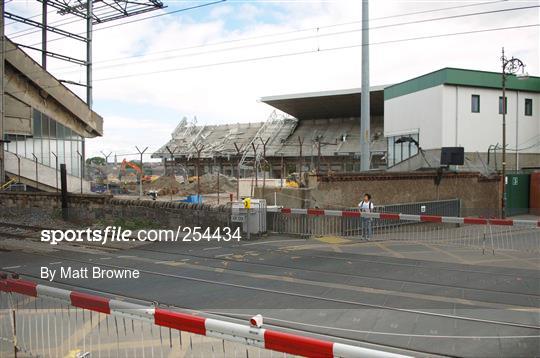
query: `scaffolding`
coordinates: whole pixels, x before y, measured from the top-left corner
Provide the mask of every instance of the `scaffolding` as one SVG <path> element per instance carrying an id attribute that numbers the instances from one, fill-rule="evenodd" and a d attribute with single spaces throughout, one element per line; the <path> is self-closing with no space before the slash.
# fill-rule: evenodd
<path id="1" fill-rule="evenodd" d="M 263 124 L 255 135 L 251 139 L 241 150 L 242 155 L 239 166 L 243 169 L 254 169 L 263 158 L 263 153 L 265 152 L 270 153 L 270 148 L 274 148 L 278 144 L 280 145 L 295 129 L 297 121 L 287 116 L 281 112 L 274 110 Z M 286 138 L 279 138 L 284 128 L 287 128 L 286 132 Z M 264 150 L 260 149 L 264 146 Z"/>
<path id="2" fill-rule="evenodd" d="M 218 125 L 198 125 L 196 118 L 190 120 L 183 118 L 171 134 L 171 139 L 168 143 L 153 154 L 153 158 L 161 158 L 170 157 L 166 147 L 174 148 L 174 158 L 193 159 L 196 153 L 195 147 L 204 147 L 200 152 L 200 157 L 208 159 L 224 157 L 228 159 L 232 156 L 240 156 L 241 161 L 246 165 L 252 167 L 253 157 L 253 148 L 255 147 L 258 154 L 256 160 L 261 160 L 264 151 L 258 149 L 265 143 L 268 154 L 272 149 L 272 153 L 280 147 L 282 141 L 289 137 L 296 125 L 297 120 L 274 111 L 265 122 L 251 123 L 242 123 Z"/>

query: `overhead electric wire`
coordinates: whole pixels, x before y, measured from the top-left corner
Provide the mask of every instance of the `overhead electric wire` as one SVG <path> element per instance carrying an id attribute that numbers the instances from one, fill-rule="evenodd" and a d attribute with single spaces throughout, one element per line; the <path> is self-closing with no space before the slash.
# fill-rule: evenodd
<path id="1" fill-rule="evenodd" d="M 27 19 L 31 19 L 39 17 L 43 16 L 42 15 L 42 13 L 38 13 L 40 14 L 33 15 L 25 18 Z M 20 22 L 16 21 L 14 21 L 4 24 L 4 26 L 8 26 L 10 25 L 17 24 Z M 56 10 L 51 10 L 46 13 L 49 14 L 56 12 Z"/>
<path id="2" fill-rule="evenodd" d="M 435 9 L 392 15 L 381 17 L 376 18 L 372 18 L 370 21 L 387 19 L 391 18 L 408 16 L 433 12 L 437 12 L 445 10 L 450 10 L 475 6 L 479 6 L 505 2 L 509 0 L 497 0 L 495 1 L 490 1 L 450 7 Z M 244 39 L 230 40 L 229 42 L 241 41 L 246 40 L 265 37 L 289 34 L 306 31 L 316 30 L 322 28 L 329 28 L 333 27 L 349 25 L 361 23 L 362 22 L 357 20 L 348 22 L 323 26 L 296 30 L 275 34 L 271 34 L 258 36 Z M 19 36 L 11 37 L 12 38 L 17 38 L 21 36 L 25 36 L 32 33 L 36 33 L 42 30 L 36 30 Z M 79 21 L 82 19 L 77 19 L 74 21 L 63 24 L 64 25 Z M 58 40 L 64 38 L 62 37 L 58 38 L 49 40 L 49 42 Z M 40 45 L 38 43 L 30 46 Z M 126 23 L 120 23 L 119 26 Z"/>
<path id="3" fill-rule="evenodd" d="M 389 18 L 404 17 L 408 16 L 441 11 L 457 9 L 485 5 L 503 2 L 507 2 L 509 0 L 497 0 L 493 1 L 488 1 L 470 4 L 443 8 L 426 10 L 406 13 L 373 18 L 369 20 L 380 20 Z M 31 16 L 27 18 L 30 19 L 42 16 L 42 13 Z M 17 21 L 13 21 L 4 25 L 6 26 L 18 23 Z M 76 22 L 84 20 L 84 19 L 79 18 L 74 21 L 68 23 Z M 62 22 L 61 20 L 50 23 L 51 25 Z M 48 12 L 49 14 L 53 13 L 58 11 L 55 9 Z M 360 21 L 352 21 L 351 23 L 357 23 Z M 23 31 L 18 31 L 20 32 L 12 33 L 11 35 L 18 33 Z M 30 33 L 40 32 L 38 31 L 33 31 Z M 28 30 L 24 30 L 25 33 Z M 59 25 L 61 26 L 65 24 Z"/>
<path id="4" fill-rule="evenodd" d="M 105 81 L 142 76 L 165 73 L 219 66 L 224 65 L 236 64 L 246 62 L 252 62 L 273 59 L 303 55 L 308 54 L 326 52 L 357 48 L 362 46 L 362 44 L 355 44 L 353 45 L 342 46 L 325 49 L 320 49 L 281 54 L 259 57 L 227 61 L 193 66 L 189 66 L 169 69 L 160 70 L 141 73 L 136 73 L 117 76 L 94 79 L 94 82 Z M 539 27 L 540 23 L 534 24 L 520 25 L 505 27 L 500 27 L 485 29 L 430 35 L 408 38 L 382 41 L 371 43 L 367 45 L 381 45 L 393 43 L 406 42 L 444 37 L 457 36 L 499 31 Z M 59 85 L 43 86 L 43 89 L 65 86 L 63 83 Z M 25 91 L 15 91 L 15 93 Z"/>
<path id="5" fill-rule="evenodd" d="M 64 18 L 56 20 L 57 21 L 48 22 L 48 25 L 58 27 L 82 21 L 85 21 L 85 19 L 80 17 L 76 17 L 75 19 L 68 18 Z M 31 34 L 38 33 L 42 31 L 41 29 L 24 29 L 10 33 L 10 38 L 17 38 L 26 36 Z M 105 14 L 111 14 L 119 11 L 115 9 L 111 9 L 108 13 L 100 13 L 100 16 L 103 16 Z M 105 5 L 94 9 L 94 11 L 109 7 Z M 27 18 L 30 19 L 42 16 L 42 13 L 34 16 Z M 59 10 L 55 9 L 46 13 L 49 14 L 54 13 Z M 19 23 L 18 21 L 14 21 L 9 24 Z"/>
<path id="6" fill-rule="evenodd" d="M 132 77 L 137 76 L 141 76 L 194 69 L 241 63 L 246 62 L 250 62 L 302 55 L 315 53 L 328 52 L 347 49 L 357 48 L 362 46 L 362 44 L 352 44 L 354 45 L 349 45 L 323 49 L 318 49 L 295 52 L 243 59 L 206 64 L 168 69 L 140 73 L 136 73 L 124 75 L 94 79 L 94 82 L 112 80 Z M 446 37 L 467 35 L 474 34 L 509 30 L 530 28 L 535 27 L 539 27 L 540 23 L 533 24 L 519 25 L 513 26 L 492 28 L 439 34 L 406 38 L 368 43 L 369 46 L 389 44 L 392 43 L 406 42 L 430 39 Z M 53 86 L 46 86 L 43 88 L 51 88 L 59 85 L 55 85 Z"/>
<path id="7" fill-rule="evenodd" d="M 249 62 L 295 56 L 313 53 L 327 52 L 339 50 L 355 48 L 363 46 L 362 44 L 355 44 L 324 49 L 320 49 L 290 53 L 273 55 L 244 59 L 227 61 L 216 63 L 183 67 L 178 68 L 168 69 L 125 75 L 94 79 L 94 82 L 126 78 L 137 76 L 144 76 L 148 75 L 180 71 L 190 69 L 196 69 L 221 65 L 235 64 L 245 62 Z M 540 24 L 535 24 L 522 25 L 507 27 L 501 27 L 488 29 L 476 30 L 424 36 L 369 43 L 368 46 L 401 42 L 405 42 L 451 36 L 465 35 L 470 34 L 481 33 L 522 28 L 538 27 Z"/>
<path id="8" fill-rule="evenodd" d="M 222 44 L 243 41 L 250 39 L 261 38 L 265 37 L 278 36 L 312 30 L 318 30 L 322 28 L 329 28 L 348 25 L 362 22 L 360 21 L 354 21 L 345 23 L 328 25 L 328 26 L 296 30 L 279 34 L 273 34 L 265 35 L 249 38 L 231 40 L 219 42 L 212 44 L 207 44 L 157 52 L 155 53 L 160 53 L 173 52 Z M 444 8 L 427 10 L 402 14 L 392 15 L 371 19 L 373 20 L 407 16 L 424 13 L 435 12 L 445 10 L 463 8 L 497 3 L 504 2 L 508 0 L 495 0 L 497 1 L 483 2 Z M 94 30 L 94 32 L 100 30 L 120 26 L 131 23 L 162 16 L 207 6 L 217 4 L 228 0 L 220 0 L 212 2 L 176 10 L 170 12 L 153 15 L 149 17 L 142 18 L 105 27 Z M 494 13 L 504 11 L 511 11 L 523 9 L 524 8 L 512 8 L 508 9 L 493 10 L 484 12 L 451 16 L 446 18 L 455 18 L 465 16 L 470 16 Z M 441 18 L 418 20 L 404 23 L 383 25 L 377 27 L 373 27 L 374 29 L 401 25 L 405 25 L 423 22 L 443 20 L 445 17 Z M 142 54 L 133 56 L 106 60 L 105 61 L 110 62 L 133 57 L 145 57 L 152 54 Z M 51 42 L 63 39 L 66 37 L 59 37 L 46 41 Z M 31 47 L 40 45 L 42 42 L 30 45 Z M 323 36 L 319 33 L 315 38 Z M 69 68 L 73 68 L 65 66 L 59 69 Z M 297 41 L 293 39 L 288 41 Z M 102 63 L 98 61 L 94 63 Z M 78 19 L 72 22 L 79 21 Z M 41 32 L 39 30 L 34 32 Z M 329 36 L 325 34 L 324 36 Z M 16 37 L 9 38 L 18 38 Z"/>
<path id="9" fill-rule="evenodd" d="M 201 45 L 190 46 L 167 50 L 152 52 L 154 53 L 141 54 L 108 59 L 100 61 L 94 61 L 94 64 L 99 63 L 113 62 L 115 61 L 140 57 L 145 57 L 157 54 L 181 51 L 206 47 L 227 44 L 270 37 L 274 37 L 286 35 L 300 32 L 304 32 L 349 25 L 361 23 L 361 21 L 354 21 L 352 22 L 348 22 L 323 26 L 307 28 L 284 32 L 243 38 L 230 40 L 222 41 Z M 458 6 L 444 9 L 452 9 L 473 6 L 502 2 L 506 2 L 508 0 L 499 0 L 497 1 L 480 3 L 463 6 Z M 407 14 L 403 14 L 384 17 L 372 19 L 372 20 L 381 19 L 385 19 L 393 17 L 400 17 L 417 13 L 409 13 Z M 420 12 L 423 13 L 442 10 L 443 9 L 436 9 L 434 10 L 429 10 Z M 320 33 L 312 38 L 323 36 Z M 293 38 L 289 41 L 295 41 Z"/>
<path id="10" fill-rule="evenodd" d="M 121 63 L 99 67 L 95 67 L 94 70 L 97 70 L 122 66 L 138 64 L 150 62 L 164 61 L 174 59 L 186 57 L 190 57 L 219 52 L 230 51 L 241 49 L 279 44 L 282 43 L 300 41 L 324 37 L 334 36 L 363 31 L 360 29 L 352 29 L 337 32 L 313 35 L 288 39 L 278 40 L 254 44 L 248 44 L 234 47 L 204 51 L 182 55 L 177 55 L 160 58 L 149 59 L 138 61 Z M 491 11 L 461 15 L 462 17 L 468 16 L 490 14 L 497 12 L 521 10 L 540 7 L 539 5 Z M 369 29 L 376 29 L 413 24 L 413 22 L 409 22 L 405 23 L 400 23 L 377 26 Z M 421 22 L 432 21 L 437 21 L 456 18 L 457 15 L 447 17 L 443 17 L 421 20 Z M 78 72 L 80 70 L 75 70 L 60 72 L 65 74 Z M 205 45 L 197 46 L 197 48 L 205 47 Z M 124 58 L 129 59 L 130 57 Z"/>
<path id="11" fill-rule="evenodd" d="M 142 21 L 159 17 L 196 9 L 209 6 L 214 5 L 228 1 L 229 0 L 218 0 L 206 3 L 192 6 L 171 11 L 157 14 L 141 18 L 131 19 L 133 20 L 121 22 L 107 26 L 98 28 L 92 30 L 94 32 L 106 29 L 120 26 L 128 24 Z M 40 30 L 36 30 L 31 32 L 12 37 L 12 38 L 16 38 L 28 35 L 42 31 Z M 85 19 L 75 19 L 75 20 L 61 24 L 61 26 L 73 23 L 80 21 Z M 54 39 L 49 40 L 46 42 L 51 42 L 66 38 L 64 37 L 59 37 Z M 86 34 L 86 32 L 82 32 L 77 35 L 82 35 Z M 41 43 L 30 45 L 35 46 L 41 44 Z"/>

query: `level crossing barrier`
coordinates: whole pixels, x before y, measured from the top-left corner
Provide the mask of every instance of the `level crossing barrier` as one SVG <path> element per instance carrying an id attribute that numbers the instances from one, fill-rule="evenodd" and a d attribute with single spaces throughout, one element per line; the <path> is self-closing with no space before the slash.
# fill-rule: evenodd
<path id="1" fill-rule="evenodd" d="M 268 223 L 268 230 L 276 233 L 298 235 L 305 237 L 334 236 L 357 238 L 364 236 L 377 241 L 393 241 L 414 242 L 478 248 L 484 251 L 511 250 L 529 252 L 540 252 L 540 220 L 502 219 L 474 217 L 465 217 L 430 215 L 419 215 L 383 212 L 361 212 L 357 209 L 343 210 L 309 209 L 281 208 L 283 207 L 267 207 Z"/>
<path id="2" fill-rule="evenodd" d="M 0 357 L 196 357 L 273 357 L 296 356 L 319 357 L 349 357 L 398 358 L 404 355 L 312 338 L 307 336 L 283 332 L 259 326 L 260 321 L 256 319 L 255 325 L 244 325 L 207 317 L 197 313 L 188 313 L 162 308 L 155 304 L 143 305 L 110 298 L 104 296 L 46 286 L 5 274 L 0 274 Z"/>

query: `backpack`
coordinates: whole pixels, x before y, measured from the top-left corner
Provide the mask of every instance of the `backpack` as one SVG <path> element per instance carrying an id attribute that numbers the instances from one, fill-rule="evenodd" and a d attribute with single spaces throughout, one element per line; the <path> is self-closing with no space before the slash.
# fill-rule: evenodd
<path id="1" fill-rule="evenodd" d="M 371 200 L 366 204 L 368 204 L 367 211 L 368 212 L 372 212 L 374 206 Z M 362 201 L 359 206 L 361 211 L 363 211 L 367 209 L 364 206 L 365 201 Z"/>

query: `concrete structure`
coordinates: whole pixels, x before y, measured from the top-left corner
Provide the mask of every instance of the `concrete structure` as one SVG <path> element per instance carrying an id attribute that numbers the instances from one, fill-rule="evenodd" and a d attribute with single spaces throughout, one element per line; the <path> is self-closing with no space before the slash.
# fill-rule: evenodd
<path id="1" fill-rule="evenodd" d="M 167 160 L 172 158 L 192 175 L 196 173 L 197 148 L 202 148 L 200 155 L 202 172 L 214 172 L 218 170 L 226 175 L 236 175 L 236 169 L 240 161 L 242 176 L 253 174 L 253 163 L 255 158 L 268 172 L 267 176 L 278 178 L 291 172 L 319 171 L 323 173 L 334 171 L 358 171 L 360 154 L 360 89 L 344 90 L 265 97 L 260 100 L 279 110 L 272 113 L 266 122 L 199 126 L 194 120 L 190 123 L 184 118 L 172 134 L 169 142 L 152 155 Z M 371 167 L 384 167 L 383 157 L 386 150 L 383 135 L 383 86 L 371 89 Z M 240 151 L 236 150 L 235 143 Z"/>
<path id="2" fill-rule="evenodd" d="M 395 85 L 372 87 L 370 91 L 370 168 L 397 171 L 409 171 L 439 167 L 441 147 L 463 146 L 466 152 L 465 165 L 456 169 L 463 171 L 473 171 L 488 175 L 501 168 L 502 128 L 498 105 L 501 94 L 501 77 L 499 73 L 450 68 L 445 68 Z M 244 173 L 251 174 L 247 169 L 253 168 L 254 146 L 259 160 L 263 149 L 262 142 L 268 140 L 265 159 L 270 177 L 280 177 L 282 168 L 284 173 L 315 171 L 322 173 L 341 172 L 358 172 L 360 168 L 360 116 L 361 89 L 354 89 L 262 97 L 261 101 L 281 111 L 271 115 L 266 123 L 208 126 L 188 125 L 186 121 L 182 122 L 172 135 L 172 139 L 153 157 L 172 158 L 165 148 L 178 149 L 172 156 L 178 162 L 184 160 L 191 174 L 195 174 L 196 142 L 205 148 L 201 153 L 204 172 L 219 170 L 227 175 L 236 175 L 235 167 L 240 159 Z M 508 168 L 515 169 L 537 166 L 540 161 L 540 78 L 534 76 L 522 81 L 510 76 L 507 87 L 507 136 Z M 237 143 L 242 158 L 235 159 L 238 155 L 233 143 Z M 402 137 L 412 138 L 402 143 L 395 142 Z"/>
<path id="3" fill-rule="evenodd" d="M 298 126 L 277 152 L 277 156 L 298 160 L 300 153 L 298 137 L 303 139 L 302 152 L 305 165 L 304 170 L 320 168 L 320 172 L 324 173 L 332 171 L 346 171 L 351 172 L 360 170 L 360 136 L 361 88 L 264 97 L 260 100 L 298 119 Z M 384 86 L 371 87 L 370 94 L 370 112 L 371 116 L 370 125 L 371 129 L 370 148 L 371 168 L 380 168 L 385 166 L 384 155 L 386 151 L 383 135 L 384 105 Z M 319 142 L 320 142 L 321 163 L 318 162 Z"/>
<path id="4" fill-rule="evenodd" d="M 65 163 L 68 171 L 68 187 L 70 191 L 81 191 L 81 165 L 84 160 L 84 139 L 103 135 L 103 119 L 89 108 L 86 103 L 71 91 L 13 43 L 7 40 L 5 44 L 5 102 L 4 137 L 11 142 L 4 144 L 6 175 L 22 182 L 34 188 L 47 191 L 56 190 L 59 164 Z M 82 181 L 82 191 L 89 191 L 89 183 Z"/>
<path id="5" fill-rule="evenodd" d="M 450 68 L 446 68 L 385 88 L 384 95 L 384 133 L 387 140 L 389 169 L 404 170 L 439 166 L 440 148 L 445 147 L 463 146 L 469 162 L 465 165 L 481 165 L 488 169 L 500 168 L 501 162 L 495 163 L 495 152 L 502 149 L 502 108 L 501 75 L 497 73 Z M 507 85 L 507 137 L 508 169 L 514 169 L 540 165 L 540 77 L 531 77 L 526 80 L 519 80 L 511 75 Z M 414 143 L 408 142 L 395 144 L 395 140 L 403 136 L 413 136 L 425 152 L 423 157 L 417 155 L 418 149 Z"/>
<path id="6" fill-rule="evenodd" d="M 169 171 L 173 170 L 177 174 L 182 175 L 186 174 L 191 175 L 196 175 L 197 158 L 200 159 L 201 176 L 204 173 L 219 172 L 232 176 L 236 176 L 239 161 L 248 159 L 247 154 L 253 157 L 252 147 L 259 149 L 262 144 L 261 139 L 267 142 L 267 153 L 273 153 L 290 134 L 295 128 L 297 120 L 282 115 L 278 115 L 274 112 L 267 122 L 245 123 L 218 125 L 198 125 L 195 119 L 189 122 L 185 117 L 171 134 L 171 140 L 151 156 L 155 158 L 162 158 Z M 242 171 L 246 172 L 250 167 L 243 165 Z"/>

